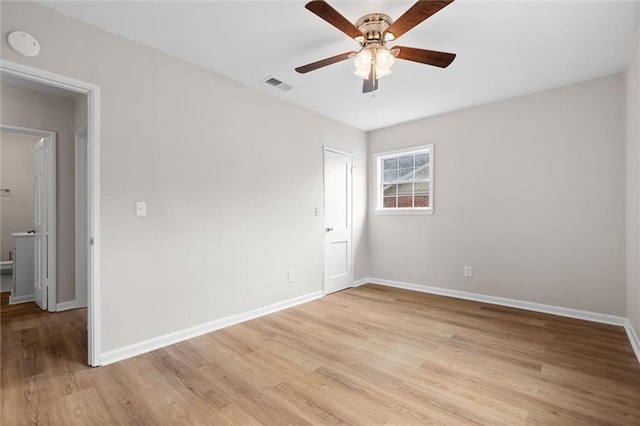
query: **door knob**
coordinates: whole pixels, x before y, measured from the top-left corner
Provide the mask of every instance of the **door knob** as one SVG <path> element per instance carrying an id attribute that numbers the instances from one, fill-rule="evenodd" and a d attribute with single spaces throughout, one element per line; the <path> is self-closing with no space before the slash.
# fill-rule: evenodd
<path id="1" fill-rule="evenodd" d="M 326 229 L 327 232 L 333 231 L 334 228 L 330 227 L 329 227 L 327 228 Z"/>

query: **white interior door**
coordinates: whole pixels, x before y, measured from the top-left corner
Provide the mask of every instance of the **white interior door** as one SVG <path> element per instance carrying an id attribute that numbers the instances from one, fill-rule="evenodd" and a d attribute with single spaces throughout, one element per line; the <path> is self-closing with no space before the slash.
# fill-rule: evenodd
<path id="1" fill-rule="evenodd" d="M 34 301 L 41 309 L 46 310 L 48 301 L 47 286 L 47 245 L 47 233 L 48 229 L 47 224 L 47 195 L 46 186 L 45 137 L 34 146 L 34 222 L 35 238 L 35 251 L 34 256 L 35 260 Z"/>
<path id="2" fill-rule="evenodd" d="M 324 156 L 324 194 L 325 216 L 325 241 L 324 290 L 326 295 L 352 286 L 353 280 L 352 251 L 352 155 L 325 147 Z"/>

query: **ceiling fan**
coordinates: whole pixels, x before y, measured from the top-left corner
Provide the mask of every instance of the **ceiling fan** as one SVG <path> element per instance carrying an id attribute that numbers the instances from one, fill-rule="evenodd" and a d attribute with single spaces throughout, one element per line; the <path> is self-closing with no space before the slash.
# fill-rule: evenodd
<path id="1" fill-rule="evenodd" d="M 361 45 L 361 50 L 347 52 L 298 67 L 294 70 L 300 73 L 306 73 L 351 58 L 355 58 L 354 63 L 356 69 L 354 74 L 364 79 L 363 86 L 363 93 L 369 93 L 378 89 L 378 79 L 390 73 L 395 58 L 446 68 L 455 58 L 456 54 L 401 46 L 395 46 L 390 49 L 384 45 L 388 42 L 398 38 L 455 0 L 419 0 L 394 22 L 387 14 L 377 13 L 371 13 L 359 18 L 354 25 L 323 0 L 313 0 L 304 5 L 307 9 L 355 40 Z"/>

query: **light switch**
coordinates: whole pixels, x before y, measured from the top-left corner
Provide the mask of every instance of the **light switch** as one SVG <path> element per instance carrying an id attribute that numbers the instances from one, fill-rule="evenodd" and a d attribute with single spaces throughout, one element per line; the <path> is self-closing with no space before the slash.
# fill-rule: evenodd
<path id="1" fill-rule="evenodd" d="M 146 216 L 147 214 L 147 207 L 146 202 L 136 202 L 136 216 Z"/>

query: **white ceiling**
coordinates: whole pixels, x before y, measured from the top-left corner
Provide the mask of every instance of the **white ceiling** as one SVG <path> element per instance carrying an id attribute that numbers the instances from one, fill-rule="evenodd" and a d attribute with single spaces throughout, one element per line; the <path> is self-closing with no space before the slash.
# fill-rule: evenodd
<path id="1" fill-rule="evenodd" d="M 399 60 L 395 63 L 392 74 L 380 79 L 380 88 L 374 96 L 361 94 L 362 80 L 353 75 L 353 65 L 349 60 L 303 75 L 295 72 L 294 67 L 358 48 L 358 44 L 304 8 L 305 1 L 262 1 L 222 1 L 178 2 L 156 1 L 126 2 L 45 2 L 47 6 L 127 38 L 163 51 L 263 91 L 363 130 L 371 130 L 423 117 L 526 94 L 623 71 L 638 27 L 639 1 L 561 1 L 549 2 L 457 0 L 388 46 L 402 45 L 457 53 L 457 57 L 447 70 Z M 331 5 L 352 22 L 369 12 L 383 12 L 396 19 L 415 2 L 410 0 L 377 2 L 330 1 Z M 292 90 L 285 92 L 267 85 L 262 81 L 270 75 L 292 86 Z"/>

